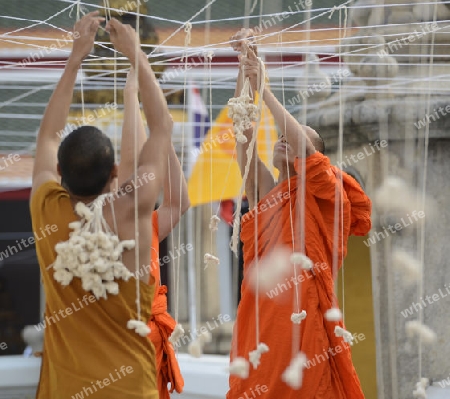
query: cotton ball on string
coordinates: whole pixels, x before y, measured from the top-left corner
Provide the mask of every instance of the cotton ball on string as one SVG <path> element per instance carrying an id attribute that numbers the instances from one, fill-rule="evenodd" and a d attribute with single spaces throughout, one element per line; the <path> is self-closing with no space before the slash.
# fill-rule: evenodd
<path id="1" fill-rule="evenodd" d="M 212 266 L 218 266 L 220 263 L 220 259 L 215 256 L 211 254 L 207 253 L 204 256 L 204 261 L 205 265 L 204 270 L 209 267 Z"/>
<path id="2" fill-rule="evenodd" d="M 189 354 L 194 357 L 198 358 L 202 355 L 204 346 L 207 343 L 212 341 L 212 336 L 210 332 L 208 331 L 204 331 L 193 341 L 189 344 L 188 349 Z"/>
<path id="3" fill-rule="evenodd" d="M 127 324 L 127 328 L 131 330 L 134 329 L 136 333 L 143 337 L 147 337 L 149 333 L 150 335 L 151 330 L 146 323 L 143 322 L 138 320 L 129 320 Z"/>
<path id="4" fill-rule="evenodd" d="M 437 336 L 435 332 L 427 326 L 416 320 L 406 322 L 405 326 L 405 330 L 408 338 L 412 338 L 416 336 L 420 337 L 421 341 L 427 344 L 432 344 L 437 340 Z"/>
<path id="5" fill-rule="evenodd" d="M 180 338 L 184 336 L 185 332 L 181 324 L 177 323 L 169 339 L 170 342 L 174 345 Z"/>
<path id="6" fill-rule="evenodd" d="M 250 94 L 250 84 L 248 78 L 246 78 L 243 88 L 239 97 L 231 98 L 228 102 L 228 115 L 233 121 L 233 126 L 236 138 L 239 143 L 247 143 L 247 137 L 242 133 L 245 131 L 252 128 L 252 122 L 259 120 L 259 112 L 258 107 L 254 104 Z"/>
<path id="7" fill-rule="evenodd" d="M 213 232 L 218 230 L 219 222 L 220 222 L 220 218 L 218 216 L 214 215 L 211 218 L 209 226 L 209 229 Z"/>
<path id="8" fill-rule="evenodd" d="M 393 251 L 392 256 L 392 263 L 395 268 L 400 272 L 402 272 L 402 276 L 405 283 L 408 284 L 415 282 L 419 280 L 421 276 L 421 271 L 422 269 L 421 262 L 412 256 L 407 252 L 403 250 L 398 249 Z"/>
<path id="9" fill-rule="evenodd" d="M 249 362 L 244 358 L 240 357 L 236 357 L 230 364 L 228 371 L 231 375 L 236 375 L 241 378 L 244 379 L 248 378 L 249 374 Z"/>
<path id="10" fill-rule="evenodd" d="M 282 380 L 293 389 L 297 389 L 301 388 L 303 380 L 303 370 L 307 364 L 307 359 L 304 353 L 300 352 L 292 359 L 290 364 L 287 368 L 282 375 Z"/>
<path id="11" fill-rule="evenodd" d="M 416 390 L 413 391 L 413 396 L 414 398 L 423 399 L 427 399 L 426 390 L 426 389 L 429 385 L 429 380 L 426 378 L 421 378 L 421 380 L 417 383 L 416 384 Z"/>
<path id="12" fill-rule="evenodd" d="M 423 223 L 425 214 L 428 219 L 433 218 L 435 213 L 438 208 L 433 198 L 426 196 L 424 204 L 422 201 L 422 193 L 415 188 L 407 184 L 405 180 L 395 176 L 390 176 L 385 179 L 380 187 L 376 191 L 374 197 L 374 204 L 381 214 L 392 214 L 393 220 L 390 220 L 391 223 L 400 222 L 400 217 L 413 223 Z M 421 210 L 423 214 L 421 217 Z"/>
<path id="13" fill-rule="evenodd" d="M 324 316 L 327 321 L 333 322 L 337 322 L 342 320 L 342 313 L 339 308 L 331 308 L 327 310 Z"/>
<path id="14" fill-rule="evenodd" d="M 256 292 L 257 288 L 261 292 L 266 292 L 274 287 L 279 283 L 283 283 L 288 276 L 292 273 L 292 266 L 290 260 L 290 253 L 288 250 L 281 248 L 275 248 L 275 249 L 262 258 L 258 260 L 258 263 L 254 262 L 250 265 L 248 275 L 249 273 L 249 283 L 251 288 Z"/>
<path id="15" fill-rule="evenodd" d="M 300 324 L 302 320 L 303 320 L 306 318 L 307 314 L 305 310 L 304 310 L 300 313 L 292 313 L 291 317 L 291 321 L 295 324 Z"/>
<path id="16" fill-rule="evenodd" d="M 295 265 L 301 265 L 302 268 L 306 270 L 312 270 L 313 268 L 313 263 L 311 259 L 305 255 L 299 252 L 295 252 L 291 255 L 290 259 L 291 263 Z"/>
<path id="17" fill-rule="evenodd" d="M 260 362 L 261 355 L 268 352 L 269 351 L 269 347 L 267 345 L 263 343 L 259 343 L 256 350 L 249 352 L 249 362 L 252 363 L 254 369 L 255 369 L 259 366 Z"/>
<path id="18" fill-rule="evenodd" d="M 339 337 L 343 337 L 343 340 L 351 345 L 353 345 L 353 341 L 354 339 L 351 333 L 343 328 L 339 326 L 336 326 L 335 329 L 335 336 Z"/>

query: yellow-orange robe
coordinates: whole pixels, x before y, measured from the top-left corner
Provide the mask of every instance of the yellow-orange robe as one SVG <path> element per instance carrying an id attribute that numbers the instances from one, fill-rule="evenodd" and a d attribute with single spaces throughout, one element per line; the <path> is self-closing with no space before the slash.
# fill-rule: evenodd
<path id="1" fill-rule="evenodd" d="M 33 229 L 36 239 L 36 248 L 46 296 L 44 346 L 39 386 L 37 392 L 37 399 L 85 398 L 92 396 L 98 399 L 124 398 L 131 399 L 158 399 L 156 375 L 155 348 L 147 337 L 142 337 L 133 330 L 127 329 L 127 322 L 131 319 L 137 319 L 136 306 L 136 282 L 133 277 L 127 282 L 119 280 L 119 295 L 109 295 L 107 299 L 95 300 L 94 296 L 83 289 L 79 278 L 75 278 L 69 285 L 64 287 L 53 278 L 54 270 L 48 267 L 55 262 L 56 256 L 55 247 L 58 242 L 68 241 L 70 230 L 68 224 L 78 219 L 73 210 L 69 195 L 65 189 L 58 183 L 51 181 L 41 185 L 34 194 L 30 202 Z M 143 320 L 149 320 L 154 293 L 154 287 L 139 281 L 141 314 Z M 45 226 L 55 226 L 52 230 Z"/>
<path id="2" fill-rule="evenodd" d="M 272 291 L 259 294 L 260 342 L 267 344 L 270 352 L 261 355 L 261 363 L 255 371 L 250 363 L 250 373 L 248 379 L 241 379 L 235 375 L 230 376 L 230 388 L 226 399 L 236 399 L 246 394 L 250 397 L 255 387 L 265 385 L 262 396 L 269 398 L 298 399 L 363 399 L 364 395 L 352 363 L 349 347 L 342 339 L 335 336 L 334 330 L 336 325 L 343 327 L 342 322 L 329 322 L 324 319 L 324 313 L 336 303 L 332 273 L 334 244 L 335 198 L 335 186 L 342 188 L 337 176 L 342 173 L 344 190 L 339 189 L 339 197 L 343 199 L 338 213 L 344 216 L 339 221 L 337 245 L 339 268 L 346 253 L 346 245 L 349 234 L 366 235 L 370 229 L 371 202 L 354 179 L 330 165 L 328 158 L 317 152 L 305 159 L 304 215 L 305 241 L 305 252 L 315 265 L 314 272 L 298 270 L 300 286 L 300 311 L 305 309 L 307 316 L 300 324 L 300 336 L 293 341 L 293 325 L 290 315 L 298 310 L 294 307 L 295 280 L 290 280 L 294 273 Z M 299 203 L 302 189 L 297 180 L 301 178 L 302 160 L 296 159 L 295 166 L 298 175 L 280 183 L 258 203 L 256 215 L 254 210 L 243 217 L 241 236 L 244 254 L 244 277 L 232 343 L 231 360 L 236 356 L 249 359 L 249 352 L 256 349 L 255 295 L 248 284 L 248 269 L 255 257 L 255 218 L 257 222 L 258 259 L 276 247 L 286 247 L 293 251 L 293 239 L 290 220 L 291 212 L 294 223 L 294 250 L 300 252 Z M 302 387 L 295 391 L 280 378 L 291 362 L 293 354 L 302 351 L 310 362 L 304 370 Z"/>
<path id="3" fill-rule="evenodd" d="M 152 307 L 151 316 L 148 325 L 151 330 L 149 337 L 156 349 L 156 359 L 158 388 L 160 399 L 170 399 L 168 384 L 170 382 L 170 394 L 174 391 L 181 393 L 184 385 L 184 381 L 180 371 L 173 347 L 169 340 L 169 338 L 175 327 L 176 323 L 167 311 L 167 286 L 160 286 L 159 242 L 158 214 L 155 210 L 152 217 L 152 222 L 151 275 L 154 278 L 156 286 L 155 295 Z"/>

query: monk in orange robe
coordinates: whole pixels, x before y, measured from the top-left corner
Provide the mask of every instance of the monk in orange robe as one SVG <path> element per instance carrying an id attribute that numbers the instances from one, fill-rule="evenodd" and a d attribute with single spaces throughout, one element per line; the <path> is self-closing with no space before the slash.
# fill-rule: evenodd
<path id="1" fill-rule="evenodd" d="M 55 264 L 57 244 L 68 241 L 73 228 L 68 225 L 80 219 L 73 209 L 80 203 L 89 204 L 101 195 L 109 193 L 111 185 L 118 173 L 111 140 L 94 126 L 81 126 L 73 131 L 60 143 L 68 115 L 77 74 L 82 62 L 90 53 L 98 27 L 103 19 L 95 12 L 86 15 L 76 23 L 73 48 L 61 78 L 48 104 L 38 133 L 30 205 L 33 228 L 36 238 L 36 247 L 46 297 L 44 343 L 40 380 L 37 393 L 37 399 L 84 398 L 92 395 L 100 399 L 122 398 L 143 399 L 155 399 L 159 397 L 157 386 L 155 348 L 146 335 L 139 334 L 127 324 L 132 319 L 145 329 L 149 318 L 155 292 L 154 280 L 145 266 L 127 281 L 114 279 L 118 286 L 118 292 L 98 299 L 84 288 L 79 277 L 74 277 L 64 287 L 56 277 Z M 145 55 L 140 49 L 139 39 L 130 25 L 124 25 L 112 18 L 107 26 L 114 48 L 125 56 L 135 68 L 139 68 L 139 85 L 142 90 L 142 100 L 148 126 L 152 133 L 151 139 L 146 141 L 140 154 L 137 170 L 101 208 L 103 221 L 121 241 L 135 239 L 135 197 L 139 188 L 137 211 L 139 215 L 139 260 L 135 259 L 135 250 L 123 250 L 120 263 L 131 273 L 135 273 L 135 264 L 149 265 L 151 260 L 149 243 L 152 239 L 152 230 L 149 221 L 166 174 L 167 158 L 169 154 L 173 124 L 164 96 Z M 140 306 L 140 320 L 136 305 Z"/>
<path id="2" fill-rule="evenodd" d="M 156 353 L 157 379 L 160 399 L 169 399 L 170 395 L 174 390 L 181 394 L 184 384 L 172 343 L 168 340 L 175 327 L 176 323 L 167 311 L 167 286 L 161 285 L 160 272 L 159 243 L 164 240 L 178 223 L 182 215 L 186 212 L 190 205 L 187 186 L 182 169 L 174 148 L 172 144 L 169 153 L 169 166 L 168 175 L 163 184 L 164 198 L 161 204 L 152 216 L 152 235 L 150 272 L 156 286 L 154 299 L 151 311 L 151 317 L 148 324 L 151 330 L 149 337 L 155 347 Z M 119 185 L 133 172 L 134 162 L 134 144 L 136 138 L 138 150 L 142 148 L 147 138 L 144 125 L 141 117 L 138 96 L 138 88 L 135 83 L 135 72 L 133 67 L 128 75 L 124 91 L 124 119 L 121 142 L 121 160 L 119 166 Z M 167 386 L 170 382 L 170 392 Z"/>
<path id="3" fill-rule="evenodd" d="M 262 397 L 272 398 L 333 399 L 364 399 L 360 383 L 352 363 L 349 345 L 335 334 L 335 326 L 344 327 L 341 321 L 330 321 L 325 318 L 326 311 L 337 306 L 337 299 L 334 294 L 333 267 L 338 268 L 346 254 L 347 239 L 350 234 L 365 235 L 370 229 L 371 202 L 353 178 L 331 165 L 327 157 L 323 155 L 324 145 L 319 135 L 309 127 L 300 125 L 277 100 L 267 87 L 260 95 L 272 113 L 282 134 L 274 147 L 273 164 L 280 171 L 277 184 L 255 151 L 251 160 L 249 177 L 246 183 L 246 191 L 251 211 L 242 218 L 241 234 L 244 256 L 244 277 L 241 289 L 241 301 L 238 308 L 231 353 L 231 361 L 238 357 L 249 359 L 249 352 L 254 351 L 259 343 L 265 343 L 270 351 L 261 355 L 260 362 L 256 369 L 250 364 L 249 376 L 245 379 L 232 374 L 227 399 L 236 399 L 245 395 L 251 398 L 257 385 Z M 258 304 L 249 281 L 249 271 L 255 258 L 262 259 L 276 248 L 287 248 L 291 251 L 304 253 L 315 265 L 310 271 L 297 267 L 297 276 L 293 271 L 285 276 L 285 280 L 266 293 L 259 293 Z M 233 38 L 236 50 L 246 49 L 247 57 L 240 57 L 245 79 L 249 78 L 254 93 L 257 89 L 260 64 L 247 42 L 253 32 L 244 30 Z M 282 376 L 289 366 L 294 355 L 301 352 L 306 356 L 307 361 L 297 377 L 301 377 L 301 386 L 295 387 L 287 384 Z M 250 129 L 246 134 L 249 141 L 245 144 L 238 144 L 238 159 L 243 172 L 247 159 L 246 152 L 252 133 Z M 298 331 L 294 330 L 290 315 L 305 310 L 306 316 L 301 322 Z M 259 337 L 256 336 L 256 306 L 259 311 Z M 235 96 L 240 96 L 242 78 L 240 74 Z M 304 223 L 304 235 L 301 230 L 301 217 Z M 338 226 L 335 237 L 335 218 Z M 295 305 L 297 298 L 300 309 Z M 257 181 L 254 172 L 257 167 Z"/>

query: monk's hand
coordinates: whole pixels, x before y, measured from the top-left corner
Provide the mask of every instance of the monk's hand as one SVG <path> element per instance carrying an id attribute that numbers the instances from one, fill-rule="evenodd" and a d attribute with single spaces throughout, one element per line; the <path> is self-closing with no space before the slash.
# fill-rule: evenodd
<path id="1" fill-rule="evenodd" d="M 243 69 L 245 78 L 249 78 L 250 84 L 254 94 L 258 89 L 260 87 L 262 71 L 262 66 L 259 60 L 253 50 L 245 44 L 243 44 L 243 48 L 248 56 L 242 56 L 240 61 L 241 67 Z"/>
<path id="2" fill-rule="evenodd" d="M 99 16 L 99 12 L 95 11 L 87 14 L 75 23 L 73 30 L 73 36 L 74 38 L 71 58 L 80 63 L 89 55 L 93 48 L 96 34 L 101 22 L 105 20 L 104 18 Z"/>
<path id="3" fill-rule="evenodd" d="M 132 66 L 130 70 L 128 73 L 126 82 L 124 90 L 125 92 L 134 93 L 138 93 L 139 90 L 138 83 L 136 80 L 136 75 L 135 70 Z"/>
<path id="4" fill-rule="evenodd" d="M 141 51 L 139 38 L 137 32 L 129 25 L 123 24 L 113 17 L 107 24 L 106 29 L 110 35 L 110 39 L 116 50 L 120 52 L 128 58 L 133 66 L 135 62 L 136 55 L 140 53 Z"/>
<path id="5" fill-rule="evenodd" d="M 257 47 L 255 43 L 254 32 L 252 29 L 243 28 L 230 38 L 230 43 L 233 50 L 237 51 L 244 55 L 248 47 L 251 48 L 254 53 L 257 54 Z M 246 45 L 245 47 L 244 49 L 244 45 Z"/>

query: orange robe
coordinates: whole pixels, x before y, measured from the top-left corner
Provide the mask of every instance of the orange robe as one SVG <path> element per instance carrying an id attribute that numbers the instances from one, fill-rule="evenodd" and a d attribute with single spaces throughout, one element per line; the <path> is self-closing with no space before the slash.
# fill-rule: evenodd
<path id="1" fill-rule="evenodd" d="M 157 381 L 160 399 L 170 399 L 168 384 L 170 382 L 170 394 L 174 391 L 181 393 L 183 389 L 184 383 L 175 354 L 172 344 L 168 340 L 175 327 L 176 323 L 167 311 L 167 286 L 160 286 L 159 242 L 158 213 L 155 211 L 152 216 L 152 223 L 151 272 L 151 277 L 155 279 L 156 285 L 155 295 L 151 312 L 151 317 L 148 324 L 151 330 L 149 337 L 156 350 Z"/>
<path id="2" fill-rule="evenodd" d="M 85 398 L 91 396 L 97 399 L 125 398 L 134 399 L 158 399 L 156 376 L 155 350 L 150 340 L 127 328 L 127 322 L 131 319 L 137 319 L 136 304 L 136 279 L 130 278 L 127 282 L 119 280 L 119 295 L 109 295 L 107 299 L 96 300 L 94 296 L 83 289 L 79 278 L 74 278 L 70 284 L 64 287 L 53 278 L 54 270 L 48 267 L 56 260 L 55 246 L 58 242 L 68 241 L 70 230 L 68 224 L 78 219 L 73 210 L 69 195 L 61 185 L 53 181 L 45 183 L 38 188 L 31 199 L 30 206 L 33 230 L 36 238 L 36 248 L 46 297 L 45 314 L 44 347 L 39 385 L 37 392 L 37 399 Z M 144 321 L 149 319 L 154 293 L 154 286 L 139 282 L 141 314 Z"/>
<path id="3" fill-rule="evenodd" d="M 300 325 L 300 336 L 296 335 L 293 343 L 293 324 L 290 319 L 292 313 L 298 311 L 294 307 L 295 289 L 293 273 L 287 278 L 285 283 L 273 287 L 279 291 L 259 294 L 259 340 L 269 346 L 269 352 L 261 355 L 261 363 L 255 371 L 250 363 L 250 373 L 248 379 L 241 379 L 235 375 L 230 376 L 230 388 L 227 399 L 251 396 L 257 385 L 266 385 L 262 391 L 267 398 L 338 399 L 363 399 L 364 395 L 352 363 L 349 346 L 339 337 L 334 336 L 335 325 L 343 326 L 342 322 L 330 322 L 324 319 L 324 313 L 336 303 L 332 273 L 334 243 L 335 191 L 336 184 L 341 187 L 336 175 L 341 172 L 330 164 L 328 158 L 316 152 L 305 160 L 306 181 L 304 190 L 305 252 L 315 265 L 314 273 L 310 271 L 299 271 L 300 311 L 305 310 L 307 315 Z M 249 359 L 249 352 L 256 349 L 256 339 L 255 296 L 248 283 L 248 268 L 255 256 L 255 218 L 257 218 L 258 258 L 262 258 L 275 247 L 293 248 L 290 218 L 291 210 L 294 223 L 298 226 L 298 208 L 295 203 L 302 191 L 301 186 L 296 185 L 301 174 L 302 160 L 296 159 L 295 166 L 298 175 L 280 183 L 258 203 L 256 216 L 254 211 L 243 217 L 241 236 L 244 254 L 244 278 L 241 290 L 242 298 L 238 308 L 232 343 L 231 360 L 237 355 Z M 365 235 L 370 229 L 371 202 L 354 179 L 342 172 L 344 189 L 339 191 L 342 195 L 343 224 L 338 239 L 339 255 L 339 267 L 346 252 L 348 234 Z M 289 365 L 293 356 L 293 352 L 302 351 L 310 362 L 303 372 L 303 382 L 300 389 L 295 390 L 282 381 L 281 376 Z M 294 251 L 300 251 L 300 227 L 294 227 Z"/>

